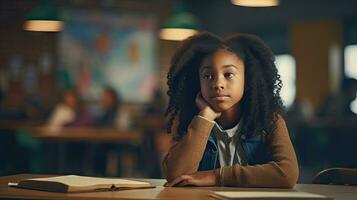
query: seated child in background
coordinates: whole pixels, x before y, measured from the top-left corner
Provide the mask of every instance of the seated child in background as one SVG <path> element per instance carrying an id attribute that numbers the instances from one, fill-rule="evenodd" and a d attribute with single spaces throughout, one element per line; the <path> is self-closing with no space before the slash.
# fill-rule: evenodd
<path id="1" fill-rule="evenodd" d="M 51 131 L 57 131 L 64 127 L 74 127 L 93 126 L 95 123 L 94 119 L 84 108 L 80 99 L 78 92 L 74 89 L 69 89 L 64 91 L 63 95 L 62 100 L 55 108 L 53 112 L 52 112 L 48 121 L 47 126 Z"/>
<path id="2" fill-rule="evenodd" d="M 78 111 L 79 105 L 78 107 L 79 101 L 78 93 L 74 90 L 70 89 L 65 91 L 64 92 L 62 96 L 62 101 L 57 104 L 54 110 L 51 114 L 47 125 L 49 129 L 53 130 L 54 131 L 58 130 L 67 124 L 73 121 L 74 121 L 76 114 Z"/>
<path id="3" fill-rule="evenodd" d="M 115 127 L 118 119 L 120 106 L 121 102 L 121 99 L 117 93 L 114 89 L 110 87 L 109 87 L 104 88 L 104 89 L 100 99 L 100 103 L 103 110 L 101 114 L 97 119 L 97 125 L 100 127 Z"/>

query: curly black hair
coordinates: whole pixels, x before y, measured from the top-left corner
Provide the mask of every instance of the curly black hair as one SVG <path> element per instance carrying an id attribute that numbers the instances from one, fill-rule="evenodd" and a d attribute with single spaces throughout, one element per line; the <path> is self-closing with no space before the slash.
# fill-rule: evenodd
<path id="1" fill-rule="evenodd" d="M 173 57 L 171 62 L 171 66 L 167 76 L 169 103 L 165 115 L 169 117 L 167 127 L 168 134 L 172 129 L 174 121 L 178 119 L 177 134 L 174 138 L 178 140 L 186 134 L 188 126 L 194 116 L 198 114 L 199 110 L 195 102 L 196 95 L 200 90 L 200 85 L 198 71 L 203 59 L 210 55 L 219 49 L 225 49 L 233 53 L 243 60 L 245 68 L 245 84 L 244 93 L 241 102 L 242 114 L 241 132 L 248 137 L 254 135 L 266 133 L 269 134 L 274 131 L 275 123 L 279 115 L 284 115 L 284 110 L 280 94 L 282 83 L 279 76 L 274 62 L 275 58 L 270 48 L 265 45 L 263 41 L 256 36 L 248 34 L 237 34 L 229 37 L 223 40 L 211 33 L 206 32 L 202 32 L 183 41 Z"/>

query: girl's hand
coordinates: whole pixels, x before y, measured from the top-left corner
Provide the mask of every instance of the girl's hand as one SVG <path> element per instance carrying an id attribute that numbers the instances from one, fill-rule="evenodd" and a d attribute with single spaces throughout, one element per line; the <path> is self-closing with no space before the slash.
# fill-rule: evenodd
<path id="1" fill-rule="evenodd" d="M 218 171 L 216 170 L 210 170 L 208 171 L 199 171 L 194 173 L 190 175 L 182 175 L 178 177 L 172 181 L 164 184 L 165 187 L 173 187 L 192 186 L 213 186 L 218 184 L 217 175 Z"/>
<path id="2" fill-rule="evenodd" d="M 199 115 L 206 118 L 211 120 L 213 121 L 221 115 L 221 113 L 219 112 L 214 111 L 203 98 L 200 92 L 199 92 L 196 97 L 196 104 L 200 110 Z"/>

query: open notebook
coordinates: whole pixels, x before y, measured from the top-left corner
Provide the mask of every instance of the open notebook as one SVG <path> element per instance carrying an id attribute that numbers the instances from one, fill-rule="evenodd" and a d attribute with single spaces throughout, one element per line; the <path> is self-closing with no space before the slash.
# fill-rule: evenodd
<path id="1" fill-rule="evenodd" d="M 321 195 L 304 192 L 288 191 L 234 191 L 224 191 L 222 192 L 213 192 L 210 196 L 216 199 L 229 200 L 259 200 L 257 199 L 278 200 L 286 199 L 293 200 L 330 200 L 334 199 Z"/>
<path id="2" fill-rule="evenodd" d="M 105 191 L 127 189 L 152 188 L 155 187 L 149 183 L 145 182 L 129 180 L 125 179 L 105 178 L 101 178 L 81 176 L 71 175 L 67 175 L 65 176 L 59 176 L 47 178 L 36 178 L 26 179 L 21 181 L 17 183 L 8 183 L 8 186 L 12 186 L 16 187 L 39 190 L 57 192 L 73 192 L 96 191 Z"/>

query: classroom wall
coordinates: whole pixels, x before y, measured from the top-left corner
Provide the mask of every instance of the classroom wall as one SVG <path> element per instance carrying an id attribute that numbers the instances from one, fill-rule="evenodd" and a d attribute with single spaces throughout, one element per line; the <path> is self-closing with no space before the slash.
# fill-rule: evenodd
<path id="1" fill-rule="evenodd" d="M 26 15 L 36 3 L 35 1 L 1 1 L 0 4 L 1 9 L 0 26 L 0 89 L 6 92 L 10 91 L 12 94 L 5 97 L 4 102 L 5 106 L 15 108 L 23 105 L 26 97 L 25 93 L 29 93 L 29 91 L 23 90 L 28 84 L 24 82 L 27 70 L 31 68 L 35 70 L 37 75 L 35 87 L 29 95 L 40 95 L 46 105 L 51 106 L 56 99 L 54 94 L 57 90 L 56 85 L 56 76 L 55 74 L 57 66 L 56 47 L 56 39 L 57 33 L 28 32 L 23 30 L 23 24 Z M 20 62 L 16 64 L 19 68 L 19 72 L 16 77 L 9 69 L 13 62 Z M 41 67 L 41 60 L 45 55 L 49 58 L 49 68 L 45 69 Z"/>
<path id="2" fill-rule="evenodd" d="M 342 26 L 340 20 L 321 20 L 317 21 L 306 21 L 293 23 L 291 27 L 291 45 L 292 53 L 296 61 L 296 75 L 297 97 L 303 100 L 307 100 L 311 102 L 315 109 L 317 109 L 323 100 L 325 96 L 331 92 L 335 92 L 339 86 L 342 69 Z"/>

